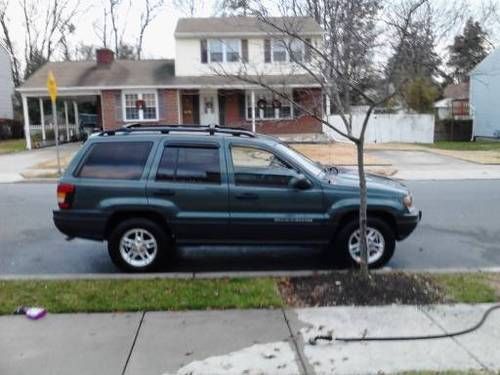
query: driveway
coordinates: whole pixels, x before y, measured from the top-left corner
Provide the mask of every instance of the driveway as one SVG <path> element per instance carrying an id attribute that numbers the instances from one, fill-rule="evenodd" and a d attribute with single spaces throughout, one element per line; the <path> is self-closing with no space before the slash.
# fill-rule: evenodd
<path id="1" fill-rule="evenodd" d="M 387 161 L 398 172 L 392 177 L 407 180 L 456 180 L 479 179 L 500 179 L 500 165 L 487 165 L 470 162 L 447 156 L 425 151 L 413 151 L 389 150 L 373 151 L 367 151 L 368 155 Z"/>
<path id="2" fill-rule="evenodd" d="M 54 160 L 56 160 L 56 147 L 48 147 L 45 148 L 9 154 L 0 155 L 0 183 L 18 182 L 23 180 L 23 173 L 38 164 Z M 74 154 L 82 145 L 79 143 L 68 143 L 60 146 L 61 157 Z"/>

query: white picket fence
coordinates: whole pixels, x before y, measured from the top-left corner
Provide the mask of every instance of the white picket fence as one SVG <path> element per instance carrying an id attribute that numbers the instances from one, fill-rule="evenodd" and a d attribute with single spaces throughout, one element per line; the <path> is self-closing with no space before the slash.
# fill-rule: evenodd
<path id="1" fill-rule="evenodd" d="M 58 128 L 59 138 L 60 141 L 68 141 L 74 136 L 78 133 L 78 127 L 74 124 L 68 124 L 68 126 L 65 124 L 58 124 Z M 31 136 L 38 134 L 42 134 L 42 124 L 30 124 L 30 130 Z M 48 123 L 44 125 L 45 129 L 45 132 L 51 131 L 55 131 L 55 127 L 52 123 Z M 49 141 L 53 140 L 53 136 L 46 136 L 47 140 Z"/>
<path id="2" fill-rule="evenodd" d="M 373 114 L 369 121 L 365 135 L 365 143 L 389 143 L 393 142 L 404 143 L 434 143 L 434 115 L 426 114 Z M 352 115 L 352 122 L 353 134 L 357 136 L 360 134 L 365 115 L 362 113 Z M 323 131 L 329 138 L 339 142 L 347 142 L 348 140 L 334 131 L 324 124 Z M 339 129 L 345 131 L 345 126 L 340 116 L 336 115 L 331 115 L 326 119 L 333 125 Z"/>

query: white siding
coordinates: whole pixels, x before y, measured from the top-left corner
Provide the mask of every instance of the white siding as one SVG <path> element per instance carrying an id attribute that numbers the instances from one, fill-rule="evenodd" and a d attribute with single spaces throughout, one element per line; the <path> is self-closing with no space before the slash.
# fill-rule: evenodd
<path id="1" fill-rule="evenodd" d="M 12 96 L 14 92 L 14 87 L 11 70 L 10 58 L 6 50 L 0 45 L 0 119 L 13 119 L 13 109 Z"/>
<path id="2" fill-rule="evenodd" d="M 221 66 L 220 63 L 210 64 L 201 64 L 200 39 L 183 39 L 176 39 L 175 66 L 176 76 L 193 76 L 214 75 L 216 70 L 220 70 Z M 248 53 L 249 61 L 246 65 L 246 74 L 286 75 L 289 74 L 305 74 L 304 70 L 289 63 L 264 63 L 264 38 L 248 38 Z M 228 73 L 235 74 L 239 71 L 242 65 L 239 63 L 224 63 L 223 67 Z"/>
<path id="3" fill-rule="evenodd" d="M 480 64 L 474 70 L 471 75 L 470 98 L 473 121 L 473 136 L 487 137 L 500 136 L 500 50 L 495 50 Z"/>

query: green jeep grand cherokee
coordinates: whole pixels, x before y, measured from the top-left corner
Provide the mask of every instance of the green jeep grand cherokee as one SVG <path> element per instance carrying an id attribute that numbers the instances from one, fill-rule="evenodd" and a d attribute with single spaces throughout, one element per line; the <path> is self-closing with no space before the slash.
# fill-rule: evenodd
<path id="1" fill-rule="evenodd" d="M 60 181 L 57 192 L 59 209 L 54 211 L 54 223 L 66 236 L 108 241 L 109 254 L 116 265 L 126 271 L 149 271 L 157 268 L 177 244 L 308 244 L 327 245 L 327 250 L 333 261 L 356 263 L 360 258 L 358 216 L 359 200 L 358 177 L 352 172 L 334 167 L 324 168 L 274 138 L 232 128 L 171 126 L 142 127 L 138 125 L 104 132 L 90 138 L 74 158 Z M 369 262 L 371 267 L 380 267 L 387 263 L 394 253 L 395 241 L 405 239 L 416 227 L 422 214 L 413 207 L 412 198 L 405 185 L 387 178 L 369 175 L 368 180 L 368 224 Z"/>

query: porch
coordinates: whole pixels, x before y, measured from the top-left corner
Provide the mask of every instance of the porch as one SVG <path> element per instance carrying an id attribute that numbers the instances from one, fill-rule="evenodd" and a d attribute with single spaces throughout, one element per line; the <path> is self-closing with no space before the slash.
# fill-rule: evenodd
<path id="1" fill-rule="evenodd" d="M 58 96 L 56 103 L 56 113 L 57 131 L 59 138 L 59 143 L 77 142 L 81 138 L 82 122 L 87 123 L 89 118 L 93 119 L 96 126 L 100 127 L 100 97 L 96 95 L 63 94 Z M 27 94 L 22 94 L 22 102 L 24 122 L 24 130 L 27 149 L 38 148 L 50 146 L 55 144 L 56 136 L 56 126 L 54 122 L 54 118 L 53 109 L 51 101 L 45 92 Z"/>
<path id="2" fill-rule="evenodd" d="M 247 89 L 215 88 L 211 89 L 202 88 L 198 89 L 179 90 L 180 106 L 179 122 L 183 124 L 206 125 L 213 123 L 229 127 L 241 127 L 257 132 L 271 134 L 282 134 L 321 133 L 321 124 L 311 115 L 303 112 L 298 106 L 294 106 L 291 100 L 287 100 L 266 90 L 253 88 Z M 288 90 L 287 96 L 302 106 L 306 106 L 320 115 L 323 111 L 321 90 L 315 88 L 298 88 Z"/>

